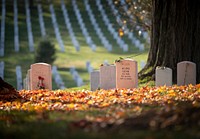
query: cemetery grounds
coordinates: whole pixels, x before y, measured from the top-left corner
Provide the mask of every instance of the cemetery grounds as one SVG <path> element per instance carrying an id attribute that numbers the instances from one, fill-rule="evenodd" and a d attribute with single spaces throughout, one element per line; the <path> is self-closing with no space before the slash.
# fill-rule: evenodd
<path id="1" fill-rule="evenodd" d="M 59 52 L 59 47 L 56 43 L 55 35 L 51 24 L 44 24 L 51 40 L 56 44 L 57 54 L 58 59 L 54 62 L 59 68 L 60 73 L 66 83 L 68 88 L 75 86 L 75 83 L 69 73 L 69 66 L 73 65 L 77 67 L 86 85 L 82 87 L 63 90 L 57 90 L 55 83 L 53 81 L 53 91 L 45 90 L 30 91 L 24 90 L 18 91 L 21 97 L 14 100 L 0 101 L 0 138 L 91 138 L 143 138 L 147 139 L 164 138 L 168 139 L 175 138 L 189 139 L 200 138 L 199 128 L 200 126 L 200 85 L 176 86 L 168 87 L 164 86 L 160 87 L 153 87 L 151 82 L 149 83 L 143 81 L 137 89 L 120 89 L 89 91 L 89 79 L 87 71 L 84 67 L 87 60 L 90 59 L 94 68 L 98 69 L 100 65 L 106 58 L 110 64 L 120 57 L 118 56 L 127 57 L 141 53 L 136 49 L 131 47 L 129 52 L 122 54 L 120 49 L 114 42 L 112 46 L 116 46 L 110 54 L 101 45 L 98 37 L 94 37 L 97 44 L 97 52 L 92 52 L 83 39 L 82 35 L 76 32 L 81 32 L 75 19 L 73 13 L 71 17 L 78 41 L 81 42 L 81 53 L 77 53 L 73 47 L 70 39 L 63 37 L 64 43 L 67 49 L 65 53 Z M 26 22 L 24 14 L 24 9 L 19 3 L 19 12 L 20 48 L 19 53 L 15 53 L 13 49 L 13 32 L 12 28 L 13 12 L 7 12 L 6 21 L 7 21 L 5 46 L 5 57 L 1 58 L 5 63 L 5 77 L 7 81 L 16 87 L 15 74 L 15 67 L 21 64 L 23 77 L 33 62 L 34 54 L 29 52 L 27 39 Z M 32 18 L 34 40 L 36 45 L 39 43 L 40 35 L 40 29 L 37 16 L 37 9 L 33 9 L 31 14 Z M 63 18 L 58 18 L 59 27 L 62 35 L 67 35 Z M 51 23 L 51 18 L 48 12 L 48 6 L 43 6 L 44 16 L 45 22 Z M 141 54 L 133 59 L 140 61 L 147 58 L 148 49 Z M 57 17 L 62 16 L 61 9 L 55 6 Z M 97 36 L 91 27 L 90 33 L 94 36 Z M 12 5 L 7 3 L 7 9 L 12 9 Z M 108 32 L 104 34 L 113 42 Z M 106 28 L 105 25 L 99 23 L 102 28 Z M 88 22 L 87 27 L 92 26 Z M 67 9 L 71 9 L 70 4 Z"/>

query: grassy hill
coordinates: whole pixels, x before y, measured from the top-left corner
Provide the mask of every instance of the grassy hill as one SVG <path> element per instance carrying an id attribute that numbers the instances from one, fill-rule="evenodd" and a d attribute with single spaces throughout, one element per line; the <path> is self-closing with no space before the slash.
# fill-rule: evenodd
<path id="1" fill-rule="evenodd" d="M 105 61 L 103 60 L 108 60 L 109 63 L 113 63 L 117 59 L 120 57 L 125 57 L 137 55 L 139 53 L 141 53 L 136 47 L 132 45 L 131 41 L 126 37 L 128 36 L 123 36 L 123 40 L 129 45 L 129 52 L 123 52 L 119 47 L 116 42 L 112 36 L 108 31 L 104 23 L 96 5 L 95 1 L 91 0 L 89 2 L 90 5 L 97 21 L 107 39 L 111 42 L 113 46 L 113 52 L 108 52 L 101 43 L 91 23 L 90 22 L 89 17 L 84 5 L 83 1 L 77 1 L 78 7 L 82 15 L 85 24 L 92 39 L 97 46 L 96 52 L 92 52 L 92 51 L 87 44 L 85 39 L 78 24 L 77 18 L 76 18 L 71 1 L 64 1 L 67 9 L 74 32 L 80 44 L 80 51 L 76 52 L 70 37 L 64 21 L 64 17 L 62 12 L 61 7 L 60 1 L 52 1 L 54 8 L 56 14 L 57 22 L 59 26 L 60 33 L 65 46 L 65 52 L 60 52 L 59 46 L 55 36 L 54 30 L 51 19 L 51 14 L 49 8 L 49 3 L 45 1 L 41 2 L 42 6 L 44 22 L 47 35 L 51 41 L 55 44 L 57 51 L 57 58 L 54 65 L 58 66 L 58 70 L 61 75 L 64 82 L 67 88 L 76 87 L 76 85 L 71 76 L 69 70 L 70 66 L 75 66 L 81 77 L 82 77 L 85 84 L 89 84 L 89 74 L 86 69 L 86 61 L 90 61 L 94 69 L 99 69 L 99 65 Z M 22 75 L 24 79 L 27 71 L 34 62 L 34 53 L 29 52 L 28 41 L 28 37 L 26 21 L 26 14 L 24 0 L 17 0 L 18 8 L 18 18 L 19 36 L 20 50 L 17 54 L 14 50 L 14 25 L 13 21 L 14 17 L 13 2 L 12 0 L 6 0 L 5 42 L 5 57 L 0 57 L 0 61 L 5 61 L 4 79 L 11 84 L 16 87 L 16 76 L 15 69 L 18 64 L 22 67 Z M 38 14 L 37 6 L 37 2 L 34 2 L 34 6 L 30 10 L 32 27 L 34 43 L 34 47 L 37 47 L 41 38 L 40 28 Z M 109 4 L 105 1 L 102 1 L 102 4 L 111 22 L 117 31 L 119 27 L 116 21 L 114 16 L 110 10 Z M 145 51 L 143 51 L 141 55 L 132 58 L 138 61 L 139 70 L 140 68 L 140 61 L 142 60 L 146 61 L 147 56 L 148 52 L 148 44 L 145 44 Z M 57 89 L 55 84 L 53 81 L 53 89 Z M 140 39 L 145 43 L 142 39 L 137 36 L 139 40 Z"/>

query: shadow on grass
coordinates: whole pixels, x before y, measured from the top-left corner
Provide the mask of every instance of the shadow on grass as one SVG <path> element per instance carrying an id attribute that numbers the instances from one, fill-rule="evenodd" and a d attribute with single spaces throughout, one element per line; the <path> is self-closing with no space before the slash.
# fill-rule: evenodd
<path id="1" fill-rule="evenodd" d="M 121 130 L 106 130 L 106 128 L 101 131 L 95 130 L 96 127 L 94 126 L 92 131 L 82 128 L 84 129 L 74 127 L 72 123 L 77 120 L 77 116 L 80 118 L 86 116 L 84 115 L 90 112 L 83 112 L 79 111 L 75 112 L 49 111 L 39 112 L 17 111 L 1 111 L 0 114 L 1 119 L 0 122 L 0 138 L 3 139 L 13 138 L 18 139 L 23 139 L 27 138 L 32 139 L 50 139 L 48 138 L 57 139 L 71 138 L 78 139 L 88 139 L 92 138 L 99 139 L 105 138 L 106 139 L 122 139 L 120 138 L 127 139 L 133 138 L 146 139 L 161 139 L 159 138 L 166 139 L 195 139 L 199 138 L 198 129 L 174 130 L 169 130 L 163 129 L 159 130 L 137 129 L 131 130 L 124 128 L 119 129 Z"/>

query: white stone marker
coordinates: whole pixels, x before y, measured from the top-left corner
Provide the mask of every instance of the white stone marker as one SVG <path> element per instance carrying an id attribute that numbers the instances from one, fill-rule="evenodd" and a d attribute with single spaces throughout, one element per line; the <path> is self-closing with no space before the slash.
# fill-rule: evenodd
<path id="1" fill-rule="evenodd" d="M 165 67 L 157 67 L 156 69 L 156 73 L 155 82 L 156 86 L 164 86 L 164 85 L 168 86 L 172 86 L 172 69 Z"/>
<path id="2" fill-rule="evenodd" d="M 138 85 L 138 70 L 137 61 L 136 61 L 129 59 L 124 59 L 126 60 L 121 60 L 115 63 L 116 65 L 116 88 L 136 88 Z"/>
<path id="3" fill-rule="evenodd" d="M 17 79 L 16 77 L 17 81 L 17 90 L 22 90 L 23 89 L 23 85 L 22 76 L 21 66 L 16 66 L 16 75 Z"/>
<path id="4" fill-rule="evenodd" d="M 3 80 L 4 78 L 4 70 L 5 64 L 4 66 L 4 61 L 1 61 L 0 64 L 0 76 Z"/>
<path id="5" fill-rule="evenodd" d="M 1 15 L 1 25 L 0 40 L 0 57 L 3 57 L 4 55 L 5 40 L 5 26 L 6 12 L 6 0 L 2 0 L 2 4 L 1 9 L 2 10 Z"/>
<path id="6" fill-rule="evenodd" d="M 196 83 L 196 64 L 192 62 L 188 61 L 181 61 L 183 62 L 179 62 L 177 65 L 177 85 L 186 85 L 191 84 L 195 85 Z"/>
<path id="7" fill-rule="evenodd" d="M 30 71 L 32 70 L 29 69 L 26 76 L 27 80 L 27 90 L 30 90 Z"/>
<path id="8" fill-rule="evenodd" d="M 31 65 L 30 76 L 30 90 L 33 90 L 42 89 L 38 86 L 42 86 L 43 83 L 44 89 L 47 89 L 52 90 L 52 78 L 51 69 L 51 65 L 44 63 L 35 63 L 37 64 L 33 64 Z"/>
<path id="9" fill-rule="evenodd" d="M 116 66 L 114 65 L 110 65 L 108 66 L 101 66 L 100 69 L 100 88 L 102 89 L 109 90 L 107 89 L 112 89 L 116 88 Z"/>
<path id="10" fill-rule="evenodd" d="M 23 81 L 23 89 L 27 90 L 27 78 L 24 78 Z"/>
<path id="11" fill-rule="evenodd" d="M 31 18 L 29 6 L 29 0 L 25 0 L 25 6 L 26 12 L 26 16 L 27 30 L 28 37 L 29 47 L 30 52 L 33 52 L 34 50 L 34 43 L 32 29 Z"/>
<path id="12" fill-rule="evenodd" d="M 14 10 L 14 40 L 15 52 L 19 52 L 19 33 L 18 29 L 19 31 L 18 26 L 18 11 L 17 4 L 17 0 L 12 1 L 14 2 L 14 6 L 13 4 Z"/>
<path id="13" fill-rule="evenodd" d="M 91 91 L 94 91 L 98 89 L 98 87 L 101 87 L 99 86 L 100 80 L 100 71 L 92 71 L 90 74 L 90 87 Z"/>

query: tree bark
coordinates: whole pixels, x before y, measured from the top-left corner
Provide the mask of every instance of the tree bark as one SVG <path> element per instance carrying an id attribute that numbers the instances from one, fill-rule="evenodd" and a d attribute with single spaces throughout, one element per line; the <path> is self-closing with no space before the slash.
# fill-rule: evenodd
<path id="1" fill-rule="evenodd" d="M 200 7 L 200 0 L 152 0 L 152 15 L 151 38 L 151 45 L 147 61 L 147 64 L 143 70 L 138 74 L 142 78 L 147 76 L 145 75 L 149 75 L 153 76 L 155 73 L 155 68 L 158 66 L 163 66 L 172 68 L 173 72 L 173 80 L 176 84 L 177 70 L 177 63 L 183 61 L 190 61 L 196 63 L 197 71 L 197 83 L 200 83 Z"/>

